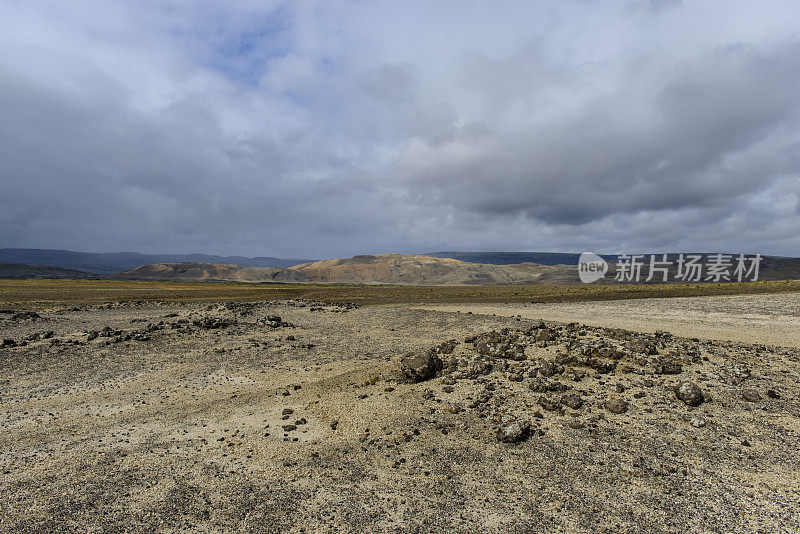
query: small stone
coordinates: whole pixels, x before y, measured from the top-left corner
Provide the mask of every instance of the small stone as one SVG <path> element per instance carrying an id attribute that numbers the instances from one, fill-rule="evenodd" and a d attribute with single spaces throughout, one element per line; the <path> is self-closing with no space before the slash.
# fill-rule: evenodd
<path id="1" fill-rule="evenodd" d="M 513 443 L 521 441 L 528 437 L 530 433 L 530 422 L 513 422 L 497 429 L 496 436 L 498 441 L 506 443 Z"/>
<path id="2" fill-rule="evenodd" d="M 556 411 L 560 409 L 561 405 L 557 402 L 549 398 L 544 396 L 540 396 L 538 400 L 538 404 L 544 409 L 548 411 Z"/>
<path id="3" fill-rule="evenodd" d="M 583 399 L 579 395 L 575 394 L 564 394 L 561 398 L 561 403 L 566 406 L 573 409 L 580 409 L 583 405 Z"/>
<path id="4" fill-rule="evenodd" d="M 751 402 L 759 402 L 761 399 L 761 395 L 755 390 L 750 389 L 742 391 L 742 397 L 744 401 Z"/>
<path id="5" fill-rule="evenodd" d="M 628 403 L 620 398 L 609 398 L 604 403 L 604 407 L 609 411 L 616 414 L 620 414 L 625 413 L 628 409 Z"/>
<path id="6" fill-rule="evenodd" d="M 655 361 L 654 366 L 654 371 L 658 374 L 667 374 L 674 375 L 682 373 L 683 369 L 681 364 L 673 359 L 667 358 L 662 358 Z"/>
<path id="7" fill-rule="evenodd" d="M 443 392 L 448 394 L 453 392 L 454 390 L 455 389 L 451 386 L 444 386 L 442 389 Z"/>
<path id="8" fill-rule="evenodd" d="M 453 403 L 448 406 L 448 411 L 453 414 L 457 414 L 464 411 L 464 409 L 462 405 L 458 403 Z"/>
<path id="9" fill-rule="evenodd" d="M 696 406 L 700 404 L 704 401 L 703 393 L 699 386 L 693 382 L 689 381 L 682 381 L 673 388 L 676 397 L 681 400 L 687 405 L 692 406 Z"/>
<path id="10" fill-rule="evenodd" d="M 779 399 L 781 398 L 780 394 L 775 391 L 771 389 L 768 389 L 766 393 L 769 398 L 774 399 Z"/>
<path id="11" fill-rule="evenodd" d="M 289 408 L 284 408 L 282 411 L 282 415 L 285 416 L 290 415 L 294 413 L 294 410 Z"/>
<path id="12" fill-rule="evenodd" d="M 334 420 L 330 422 L 330 426 L 332 430 L 336 430 L 338 426 L 339 422 L 338 420 Z"/>
<path id="13" fill-rule="evenodd" d="M 293 424 L 286 424 L 288 425 L 283 425 L 282 428 L 285 432 L 288 432 L 296 430 L 297 426 Z"/>
<path id="14" fill-rule="evenodd" d="M 694 417 L 690 420 L 690 423 L 693 427 L 698 428 L 702 428 L 706 426 L 706 421 L 703 419 L 698 417 Z"/>
<path id="15" fill-rule="evenodd" d="M 576 429 L 581 429 L 585 427 L 585 425 L 582 421 L 573 420 L 568 423 L 569 428 Z"/>

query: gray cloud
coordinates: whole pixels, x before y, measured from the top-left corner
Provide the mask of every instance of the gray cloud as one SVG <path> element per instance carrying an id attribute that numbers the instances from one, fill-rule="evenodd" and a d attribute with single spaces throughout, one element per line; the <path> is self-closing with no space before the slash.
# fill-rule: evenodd
<path id="1" fill-rule="evenodd" d="M 789 1 L 733 8 L 726 2 L 537 3 L 511 2 L 506 9 L 489 9 L 482 3 L 461 3 L 455 12 L 427 3 L 257 3 L 239 2 L 86 4 L 81 6 L 8 2 L 0 8 L 0 50 L 0 246 L 328 257 L 368 252 L 446 249 L 495 250 L 723 250 L 797 255 L 800 251 L 800 48 L 796 9 Z"/>

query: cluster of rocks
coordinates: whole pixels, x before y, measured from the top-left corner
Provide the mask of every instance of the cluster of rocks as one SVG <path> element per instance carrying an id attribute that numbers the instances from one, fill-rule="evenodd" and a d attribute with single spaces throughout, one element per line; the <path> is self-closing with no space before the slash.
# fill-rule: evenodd
<path id="1" fill-rule="evenodd" d="M 233 325 L 237 324 L 237 320 L 228 318 L 215 316 L 203 316 L 203 317 L 193 320 L 193 325 L 199 328 L 206 329 L 223 329 Z"/>
<path id="2" fill-rule="evenodd" d="M 494 430 L 498 441 L 515 443 L 541 431 L 540 422 L 548 412 L 575 416 L 568 424 L 571 428 L 593 427 L 603 412 L 617 416 L 628 413 L 632 406 L 645 411 L 653 411 L 642 403 L 648 388 L 658 388 L 689 409 L 710 401 L 712 396 L 691 379 L 680 379 L 689 370 L 701 376 L 709 354 L 714 353 L 713 342 L 679 339 L 665 332 L 649 334 L 571 324 L 560 326 L 540 322 L 526 329 L 506 329 L 469 336 L 460 344 L 451 340 L 421 353 L 408 353 L 399 360 L 401 375 L 409 382 L 421 383 L 439 376 L 443 394 L 447 395 L 447 411 L 454 414 L 464 411 L 464 405 L 480 418 L 486 419 Z M 732 363 L 732 377 L 748 377 L 749 372 L 743 363 Z M 747 402 L 758 402 L 762 396 L 751 388 L 741 394 Z M 442 402 L 430 387 L 422 391 L 423 400 Z M 459 389 L 466 402 L 452 402 L 452 393 L 466 381 L 470 384 Z M 632 394 L 622 383 L 637 384 L 640 389 Z M 700 418 L 690 418 L 692 425 L 699 428 L 705 425 Z"/>
<path id="3" fill-rule="evenodd" d="M 95 330 L 87 332 L 87 343 L 99 338 L 105 338 L 106 344 L 114 344 L 132 340 L 139 341 L 147 341 L 151 338 L 147 334 L 164 328 L 163 322 L 159 324 L 149 324 L 143 328 L 138 330 L 128 331 L 119 330 L 106 326 L 102 329 L 98 331 Z"/>
<path id="4" fill-rule="evenodd" d="M 314 312 L 320 311 L 324 312 L 341 313 L 356 309 L 359 309 L 357 305 L 349 302 L 341 303 L 337 303 L 318 301 L 307 299 L 292 299 L 285 301 L 281 301 L 280 304 L 287 306 L 291 306 L 301 308 L 309 308 L 309 311 Z"/>
<path id="5" fill-rule="evenodd" d="M 264 326 L 270 328 L 294 328 L 296 325 L 283 320 L 280 316 L 274 315 L 269 315 L 265 317 L 258 320 L 257 323 L 260 326 Z"/>

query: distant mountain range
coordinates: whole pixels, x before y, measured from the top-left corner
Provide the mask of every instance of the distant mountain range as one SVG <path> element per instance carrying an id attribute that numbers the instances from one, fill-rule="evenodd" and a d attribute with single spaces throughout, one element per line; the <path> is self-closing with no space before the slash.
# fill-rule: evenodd
<path id="1" fill-rule="evenodd" d="M 277 267 L 245 267 L 234 265 L 230 265 L 206 263 L 162 263 L 142 266 L 108 277 L 113 279 L 134 280 L 204 281 L 259 282 L 306 282 L 311 280 L 302 273 L 295 270 Z"/>
<path id="2" fill-rule="evenodd" d="M 59 267 L 32 265 L 0 262 L 0 278 L 11 279 L 94 279 L 99 277 L 87 272 Z"/>
<path id="3" fill-rule="evenodd" d="M 63 250 L 6 248 L 0 250 L 0 262 L 68 268 L 98 275 L 110 275 L 137 268 L 141 266 L 162 263 L 207 263 L 253 267 L 288 267 L 314 260 L 306 259 L 287 259 L 272 257 L 221 256 L 202 254 L 145 254 L 129 252 L 109 253 L 94 253 Z"/>
<path id="4" fill-rule="evenodd" d="M 0 249 L 0 278 L 49 278 L 202 281 L 263 282 L 300 282 L 378 284 L 447 285 L 569 283 L 578 283 L 578 254 L 537 252 L 438 252 L 427 255 L 407 255 L 399 254 L 359 255 L 351 258 L 314 261 L 273 258 L 226 257 L 196 254 L 188 255 L 151 255 L 132 253 L 97 254 L 55 250 L 21 249 Z M 759 273 L 759 280 L 800 279 L 800 258 L 763 256 Z M 615 283 L 614 276 L 620 257 L 612 255 L 603 255 L 609 263 L 608 275 L 598 283 Z M 676 253 L 667 256 L 673 263 L 669 270 L 669 281 L 677 281 Z M 649 255 L 643 255 L 640 281 L 645 283 L 649 268 Z M 702 253 L 703 263 L 708 263 L 710 254 Z M 9 258 L 17 259 L 15 263 L 2 263 Z M 660 281 L 658 275 L 653 281 Z"/>

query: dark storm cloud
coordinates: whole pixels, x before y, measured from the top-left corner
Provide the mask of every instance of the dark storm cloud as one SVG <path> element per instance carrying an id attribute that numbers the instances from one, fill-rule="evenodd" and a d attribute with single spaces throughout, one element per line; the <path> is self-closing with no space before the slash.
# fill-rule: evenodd
<path id="1" fill-rule="evenodd" d="M 411 171 L 417 187 L 430 187 L 458 207 L 493 214 L 519 211 L 544 222 L 580 224 L 614 214 L 710 206 L 730 203 L 764 189 L 772 181 L 764 178 L 798 172 L 794 142 L 782 148 L 775 145 L 771 160 L 747 152 L 768 138 L 788 136 L 796 139 L 800 88 L 800 43 L 791 42 L 764 55 L 743 47 L 716 51 L 692 66 L 683 68 L 640 103 L 624 93 L 589 101 L 571 117 L 562 117 L 459 148 L 469 156 L 435 165 L 423 164 L 425 171 Z M 414 159 L 427 159 L 426 155 L 414 154 Z M 758 158 L 758 165 L 748 165 L 752 158 Z M 631 109 L 641 103 L 643 110 Z"/>
<path id="2" fill-rule="evenodd" d="M 671 250 L 706 249 L 793 254 L 800 253 L 800 38 L 795 30 L 800 19 L 792 2 L 765 3 L 620 1 L 616 3 L 510 2 L 501 9 L 482 3 L 386 3 L 237 2 L 80 4 L 8 2 L 0 8 L 0 245 L 105 250 L 171 251 L 321 257 L 367 252 L 448 249 Z"/>

